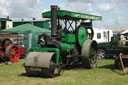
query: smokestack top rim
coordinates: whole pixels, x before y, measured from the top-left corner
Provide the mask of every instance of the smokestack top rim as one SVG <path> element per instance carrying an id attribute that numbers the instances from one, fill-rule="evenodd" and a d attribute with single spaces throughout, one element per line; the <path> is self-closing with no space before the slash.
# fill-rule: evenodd
<path id="1" fill-rule="evenodd" d="M 56 5 L 52 5 L 51 8 L 58 8 L 58 6 Z"/>

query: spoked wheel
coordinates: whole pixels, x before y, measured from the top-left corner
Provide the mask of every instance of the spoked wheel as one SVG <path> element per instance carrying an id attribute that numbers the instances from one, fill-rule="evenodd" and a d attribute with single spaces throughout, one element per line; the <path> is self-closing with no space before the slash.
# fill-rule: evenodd
<path id="1" fill-rule="evenodd" d="M 99 48 L 98 53 L 99 58 L 105 59 L 107 55 L 106 51 L 104 49 L 100 49 Z"/>
<path id="2" fill-rule="evenodd" d="M 82 57 L 83 55 L 82 61 L 83 65 L 87 68 L 95 68 L 97 66 L 98 60 L 97 49 L 98 51 L 98 46 L 96 42 L 97 41 L 90 40 L 86 40 L 83 45 L 82 50 Z"/>
<path id="3" fill-rule="evenodd" d="M 20 56 L 20 54 L 18 50 L 18 47 L 15 45 L 11 45 L 7 47 L 5 53 L 5 54 L 7 61 L 11 61 L 13 63 L 17 62 Z"/>

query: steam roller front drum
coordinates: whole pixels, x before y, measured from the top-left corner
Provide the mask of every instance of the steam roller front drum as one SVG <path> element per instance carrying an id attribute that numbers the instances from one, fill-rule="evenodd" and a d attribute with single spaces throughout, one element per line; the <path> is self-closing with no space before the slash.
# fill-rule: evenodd
<path id="1" fill-rule="evenodd" d="M 55 64 L 55 59 L 56 61 L 55 53 L 53 52 L 31 52 L 27 55 L 26 60 L 24 64 L 25 69 L 27 74 L 30 76 L 35 76 L 50 77 L 54 77 L 59 76 L 61 71 L 61 67 L 60 66 Z"/>

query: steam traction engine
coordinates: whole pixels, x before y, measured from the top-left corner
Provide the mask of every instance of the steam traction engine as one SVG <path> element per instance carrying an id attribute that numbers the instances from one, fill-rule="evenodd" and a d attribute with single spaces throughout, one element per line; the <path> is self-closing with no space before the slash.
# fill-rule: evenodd
<path id="1" fill-rule="evenodd" d="M 23 35 L 17 34 L 2 34 L 4 33 L 0 34 L 0 60 L 2 61 L 6 61 L 4 62 L 9 61 L 13 62 L 11 63 L 17 62 L 20 57 L 20 55 L 25 55 L 26 51 L 26 49 L 22 44 Z"/>
<path id="2" fill-rule="evenodd" d="M 74 63 L 82 63 L 84 67 L 89 68 L 95 68 L 97 64 L 97 59 L 98 59 L 97 55 L 97 51 L 98 47 L 96 41 L 91 40 L 93 36 L 92 21 L 95 20 L 100 20 L 103 18 L 99 16 L 97 16 L 73 12 L 61 10 L 59 10 L 57 6 L 51 6 L 51 11 L 46 12 L 42 14 L 44 18 L 51 18 L 51 36 L 49 36 L 46 34 L 45 33 L 39 36 L 38 43 L 39 43 L 41 47 L 39 48 L 30 48 L 30 52 L 27 56 L 24 65 L 26 72 L 29 75 L 36 75 L 48 77 L 55 77 L 59 75 L 61 71 L 61 68 L 67 66 L 67 65 L 71 65 Z"/>

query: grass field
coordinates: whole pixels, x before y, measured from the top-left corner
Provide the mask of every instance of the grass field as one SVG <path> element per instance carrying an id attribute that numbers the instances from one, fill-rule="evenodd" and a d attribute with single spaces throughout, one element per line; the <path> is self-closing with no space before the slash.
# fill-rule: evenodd
<path id="1" fill-rule="evenodd" d="M 54 78 L 47 78 L 33 77 L 29 77 L 25 75 L 25 71 L 23 67 L 20 66 L 23 64 L 24 60 L 19 60 L 19 62 L 11 65 L 6 65 L 3 63 L 0 64 L 0 85 L 128 85 L 128 74 L 124 76 L 121 75 L 122 72 L 123 71 L 114 69 L 114 60 L 110 59 L 106 60 L 99 60 L 99 63 L 97 68 L 95 69 L 85 69 L 81 67 L 77 68 L 74 68 L 66 70 L 64 72 L 61 76 Z"/>

